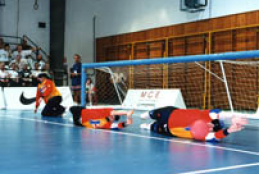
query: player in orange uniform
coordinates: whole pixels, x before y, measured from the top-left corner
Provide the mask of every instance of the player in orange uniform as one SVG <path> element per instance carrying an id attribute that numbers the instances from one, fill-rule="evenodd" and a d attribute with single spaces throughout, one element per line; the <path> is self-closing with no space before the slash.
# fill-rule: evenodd
<path id="1" fill-rule="evenodd" d="M 141 118 L 144 119 L 150 118 L 155 120 L 155 122 L 151 124 L 141 124 L 141 128 L 149 129 L 153 132 L 161 134 L 169 135 L 182 138 L 191 138 L 196 140 L 205 141 L 217 141 L 227 136 L 228 134 L 242 130 L 247 123 L 248 123 L 247 119 L 240 118 L 234 117 L 232 119 L 232 124 L 228 128 L 224 126 L 223 120 L 224 116 L 219 109 L 208 110 L 186 109 L 180 109 L 170 106 L 162 108 L 156 109 L 145 113 L 141 115 Z"/>
<path id="2" fill-rule="evenodd" d="M 83 126 L 88 128 L 97 129 L 121 129 L 133 123 L 132 118 L 133 110 L 129 111 L 118 110 L 114 110 L 111 108 L 102 108 L 90 109 L 84 108 L 80 106 L 74 106 L 70 108 L 70 111 L 73 115 L 73 121 L 75 125 L 79 126 Z M 119 117 L 123 115 L 127 116 L 127 118 L 126 122 L 116 122 L 121 118 Z"/>
<path id="3" fill-rule="evenodd" d="M 36 100 L 35 113 L 36 113 L 42 99 L 43 99 L 46 105 L 45 106 L 41 113 L 43 117 L 44 116 L 60 116 L 64 113 L 65 109 L 60 103 L 62 102 L 62 97 L 60 93 L 56 87 L 53 81 L 50 80 L 47 74 L 43 73 L 40 73 L 37 78 L 40 83 L 37 88 Z"/>

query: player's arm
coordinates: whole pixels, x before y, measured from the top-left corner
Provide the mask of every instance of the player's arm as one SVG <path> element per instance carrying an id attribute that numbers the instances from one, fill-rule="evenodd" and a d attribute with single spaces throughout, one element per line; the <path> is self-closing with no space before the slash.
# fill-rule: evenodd
<path id="1" fill-rule="evenodd" d="M 248 120 L 245 118 L 237 117 L 235 116 L 231 113 L 225 112 L 218 109 L 214 109 L 209 112 L 209 115 L 212 120 L 212 124 L 214 124 L 214 128 L 213 129 L 215 132 L 223 128 L 224 127 L 224 123 L 223 121 L 227 119 L 231 120 L 232 124 L 237 125 L 242 127 L 243 126 L 248 124 Z"/>
<path id="2" fill-rule="evenodd" d="M 117 115 L 121 116 L 126 115 L 128 117 L 133 116 L 131 115 L 135 112 L 132 110 L 128 111 L 122 110 L 112 110 L 110 114 L 110 115 L 114 116 Z"/>
<path id="3" fill-rule="evenodd" d="M 228 128 L 224 128 L 216 132 L 212 132 L 207 135 L 205 139 L 207 141 L 218 141 L 224 138 L 230 134 L 232 133 L 241 131 L 244 127 L 244 126 L 245 125 L 237 124 L 232 123 Z"/>
<path id="4" fill-rule="evenodd" d="M 132 119 L 132 114 L 135 112 L 132 110 L 128 111 L 122 110 L 112 110 L 110 114 L 110 115 L 115 116 L 116 115 L 121 116 L 126 115 L 127 116 L 127 120 L 126 124 L 128 125 L 132 124 L 133 120 Z"/>
<path id="5" fill-rule="evenodd" d="M 41 101 L 41 94 L 39 86 L 37 89 L 36 98 L 36 103 L 34 112 L 36 113 Z"/>

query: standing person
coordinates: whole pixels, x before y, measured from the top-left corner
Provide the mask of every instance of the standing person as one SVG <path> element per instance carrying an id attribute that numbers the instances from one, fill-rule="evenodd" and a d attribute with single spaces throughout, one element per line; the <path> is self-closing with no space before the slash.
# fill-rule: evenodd
<path id="1" fill-rule="evenodd" d="M 64 113 L 65 109 L 60 103 L 62 102 L 62 97 L 60 93 L 56 87 L 53 81 L 51 81 L 46 73 L 42 73 L 37 76 L 39 83 L 37 89 L 36 99 L 35 114 L 41 102 L 41 98 L 42 99 L 44 100 L 46 104 L 44 108 L 41 113 L 42 116 L 60 116 Z"/>
<path id="2" fill-rule="evenodd" d="M 92 80 L 91 78 L 87 78 L 86 85 L 86 90 L 87 102 L 91 103 L 90 104 L 91 106 L 95 95 L 96 90 L 94 84 L 93 85 Z"/>
<path id="3" fill-rule="evenodd" d="M 133 110 L 128 111 L 120 110 L 114 110 L 111 108 L 102 108 L 90 109 L 84 108 L 80 106 L 74 106 L 70 108 L 70 111 L 73 115 L 73 123 L 78 126 L 83 126 L 87 128 L 98 129 L 121 129 L 127 126 L 132 124 L 133 122 L 132 118 Z M 123 116 L 124 114 L 127 118 L 126 122 L 118 122 L 121 116 Z"/>
<path id="4" fill-rule="evenodd" d="M 79 103 L 80 103 L 81 91 L 81 73 L 82 69 L 81 56 L 77 54 L 75 54 L 74 57 L 74 63 L 71 69 L 70 70 L 70 75 L 72 82 L 72 86 L 73 96 L 74 102 Z"/>
<path id="5" fill-rule="evenodd" d="M 140 128 L 148 129 L 155 133 L 167 135 L 176 137 L 185 138 L 189 138 L 201 141 L 218 141 L 225 137 L 231 133 L 237 132 L 243 129 L 246 124 L 249 122 L 245 119 L 234 117 L 232 119 L 232 123 L 229 127 L 225 127 L 223 121 L 227 117 L 222 111 L 218 109 L 208 110 L 203 111 L 195 109 L 179 109 L 172 106 L 160 108 L 141 114 L 141 119 L 146 119 L 150 118 L 155 120 L 155 122 L 151 124 L 141 124 Z"/>

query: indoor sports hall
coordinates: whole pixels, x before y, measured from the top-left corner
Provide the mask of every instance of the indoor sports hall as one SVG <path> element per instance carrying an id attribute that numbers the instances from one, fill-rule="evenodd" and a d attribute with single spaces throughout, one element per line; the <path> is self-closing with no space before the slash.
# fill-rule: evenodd
<path id="1" fill-rule="evenodd" d="M 89 173 L 104 174 L 131 173 L 158 174 L 247 174 L 257 174 L 259 170 L 259 22 L 259 2 L 255 0 L 216 0 L 71 0 L 0 0 L 0 162 L 0 174 L 25 174 L 29 173 L 42 174 L 78 174 Z"/>

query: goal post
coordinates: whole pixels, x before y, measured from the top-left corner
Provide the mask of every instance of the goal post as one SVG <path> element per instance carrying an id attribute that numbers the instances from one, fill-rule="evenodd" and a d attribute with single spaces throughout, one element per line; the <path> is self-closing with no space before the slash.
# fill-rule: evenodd
<path id="1" fill-rule="evenodd" d="M 257 110 L 258 106 L 259 82 L 259 64 L 256 58 L 259 58 L 259 50 L 251 51 L 231 52 L 215 54 L 182 56 L 172 57 L 167 57 L 151 59 L 116 61 L 95 63 L 82 64 L 82 75 L 81 102 L 82 106 L 86 106 L 86 81 L 87 77 L 91 77 L 95 83 L 97 89 L 98 103 L 102 105 L 115 104 L 122 105 L 129 89 L 156 89 L 160 90 L 167 89 L 179 89 L 182 95 L 187 108 L 212 109 L 216 108 L 226 110 L 232 112 L 237 111 L 241 112 L 246 112 L 254 114 Z"/>

